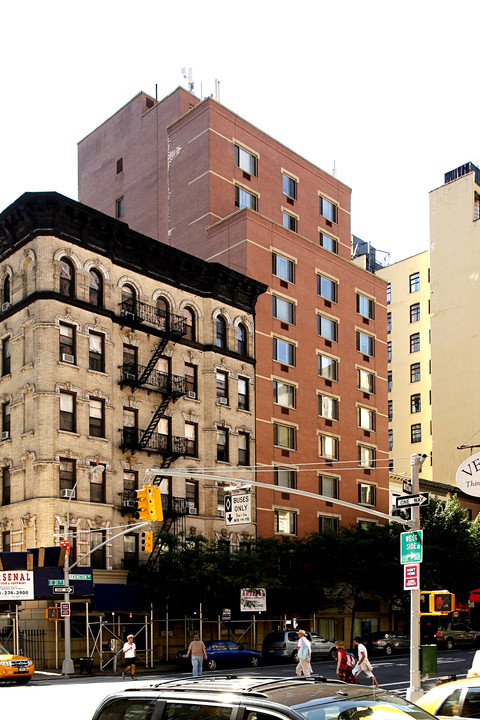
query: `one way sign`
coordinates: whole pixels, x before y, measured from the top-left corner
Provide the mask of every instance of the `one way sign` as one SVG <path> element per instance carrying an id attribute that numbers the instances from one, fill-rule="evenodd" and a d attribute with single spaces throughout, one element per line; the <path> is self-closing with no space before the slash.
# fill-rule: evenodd
<path id="1" fill-rule="evenodd" d="M 429 501 L 429 493 L 425 492 L 426 493 L 419 493 L 411 495 L 401 496 L 396 497 L 396 508 L 398 509 L 407 507 L 428 505 Z"/>
<path id="2" fill-rule="evenodd" d="M 227 526 L 243 524 L 250 524 L 252 521 L 252 495 L 250 494 L 241 494 L 225 495 L 224 501 L 225 503 L 225 522 Z"/>

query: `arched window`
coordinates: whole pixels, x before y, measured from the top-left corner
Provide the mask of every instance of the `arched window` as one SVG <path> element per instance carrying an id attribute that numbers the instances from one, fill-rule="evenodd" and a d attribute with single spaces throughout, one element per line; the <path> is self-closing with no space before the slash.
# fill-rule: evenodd
<path id="1" fill-rule="evenodd" d="M 75 272 L 72 262 L 66 258 L 62 258 L 60 262 L 60 294 L 66 296 L 71 297 L 75 297 Z"/>
<path id="2" fill-rule="evenodd" d="M 216 346 L 222 348 L 226 348 L 226 321 L 222 316 L 218 316 L 216 322 Z"/>
<path id="3" fill-rule="evenodd" d="M 167 300 L 162 297 L 158 297 L 156 301 L 157 317 L 157 322 L 161 330 L 165 330 L 168 326 L 169 305 Z"/>
<path id="4" fill-rule="evenodd" d="M 9 303 L 11 302 L 10 295 L 10 277 L 11 276 L 7 275 L 4 280 L 3 287 L 3 303 Z"/>
<path id="5" fill-rule="evenodd" d="M 194 341 L 196 340 L 195 315 L 192 309 L 185 307 L 183 311 L 184 325 L 186 331 L 184 337 L 189 340 Z"/>
<path id="6" fill-rule="evenodd" d="M 95 269 L 91 269 L 89 273 L 89 303 L 97 307 L 103 307 L 103 280 L 102 276 L 99 271 Z"/>
<path id="7" fill-rule="evenodd" d="M 245 325 L 239 323 L 237 331 L 237 352 L 244 357 L 247 353 L 247 331 Z"/>
<path id="8" fill-rule="evenodd" d="M 136 293 L 133 287 L 129 285 L 124 285 L 122 288 L 122 315 L 135 315 L 136 305 Z"/>

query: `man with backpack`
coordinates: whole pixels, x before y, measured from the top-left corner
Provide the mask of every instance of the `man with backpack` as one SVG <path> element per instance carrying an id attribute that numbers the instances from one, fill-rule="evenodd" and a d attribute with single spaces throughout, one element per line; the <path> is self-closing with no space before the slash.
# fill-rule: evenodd
<path id="1" fill-rule="evenodd" d="M 343 641 L 336 641 L 335 645 L 337 649 L 337 665 L 336 672 L 340 680 L 352 684 L 359 684 L 359 681 L 353 676 L 352 671 L 356 664 L 356 660 L 353 654 L 346 650 Z"/>

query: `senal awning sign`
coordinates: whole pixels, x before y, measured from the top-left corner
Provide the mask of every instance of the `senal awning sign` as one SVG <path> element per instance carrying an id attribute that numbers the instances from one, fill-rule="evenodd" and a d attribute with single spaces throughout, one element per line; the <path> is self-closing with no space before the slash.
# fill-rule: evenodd
<path id="1" fill-rule="evenodd" d="M 25 600 L 34 599 L 34 575 L 33 571 L 21 570 L 13 571 L 0 571 L 0 601 L 19 600 Z"/>

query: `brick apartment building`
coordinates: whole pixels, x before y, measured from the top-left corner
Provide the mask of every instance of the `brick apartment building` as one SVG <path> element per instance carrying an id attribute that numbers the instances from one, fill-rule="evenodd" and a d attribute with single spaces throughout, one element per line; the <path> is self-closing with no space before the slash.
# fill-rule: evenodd
<path id="1" fill-rule="evenodd" d="M 257 534 L 304 535 L 316 530 L 335 529 L 341 524 L 379 521 L 369 510 L 389 512 L 388 468 L 386 282 L 351 263 L 350 189 L 209 97 L 202 101 L 180 87 L 160 102 L 141 92 L 79 143 L 79 201 L 122 220 L 135 230 L 208 261 L 221 263 L 268 285 L 268 292 L 260 296 L 256 308 L 255 346 L 256 350 L 256 457 L 258 481 L 270 484 L 273 490 L 257 488 Z M 329 498 L 317 501 L 288 492 L 295 488 Z M 337 505 L 335 499 L 352 503 L 352 507 Z"/>

